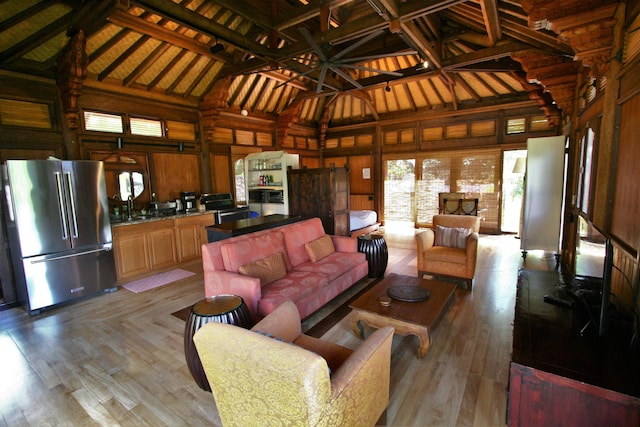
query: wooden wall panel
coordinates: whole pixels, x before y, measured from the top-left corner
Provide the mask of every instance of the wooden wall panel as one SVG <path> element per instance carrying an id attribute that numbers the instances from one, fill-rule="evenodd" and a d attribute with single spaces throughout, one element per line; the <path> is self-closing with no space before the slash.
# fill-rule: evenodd
<path id="1" fill-rule="evenodd" d="M 199 194 L 201 192 L 200 185 L 200 168 L 197 154 L 161 153 L 154 153 L 152 157 L 156 195 L 158 200 L 168 200 L 180 198 L 180 191 L 194 191 Z"/>
<path id="2" fill-rule="evenodd" d="M 636 252 L 640 247 L 640 191 L 640 174 L 637 163 L 640 158 L 640 135 L 637 130 L 637 118 L 640 113 L 640 92 L 637 92 L 620 106 L 620 125 L 617 156 L 617 167 L 615 173 L 615 188 L 613 198 L 611 229 L 612 235 L 618 238 Z"/>
<path id="3" fill-rule="evenodd" d="M 369 194 L 373 195 L 373 161 L 372 156 L 368 155 L 364 156 L 352 156 L 348 159 L 350 170 L 350 180 L 351 194 Z M 369 179 L 364 179 L 363 174 L 363 169 L 368 169 L 369 175 Z"/>
<path id="4" fill-rule="evenodd" d="M 232 192 L 231 181 L 231 174 L 229 162 L 229 157 L 224 155 L 214 155 L 210 155 L 211 184 L 212 192 L 221 193 Z"/>
<path id="5" fill-rule="evenodd" d="M 55 149 L 48 150 L 34 149 L 36 150 L 22 149 L 0 149 L 0 161 L 3 162 L 7 160 L 12 160 L 16 159 L 21 160 L 31 160 L 46 159 L 50 156 L 60 157 L 60 154 Z"/>
<path id="6" fill-rule="evenodd" d="M 348 162 L 348 158 L 346 157 L 327 157 L 323 159 L 324 167 L 330 167 L 332 163 L 336 167 L 344 167 Z"/>
<path id="7" fill-rule="evenodd" d="M 368 195 L 360 194 L 353 194 L 353 192 L 350 196 L 350 204 L 352 210 L 374 210 L 374 204 L 373 197 Z"/>
<path id="8" fill-rule="evenodd" d="M 301 157 L 300 160 L 300 167 L 303 168 L 305 167 L 310 169 L 314 169 L 319 167 L 319 159 L 317 158 L 305 157 Z"/>

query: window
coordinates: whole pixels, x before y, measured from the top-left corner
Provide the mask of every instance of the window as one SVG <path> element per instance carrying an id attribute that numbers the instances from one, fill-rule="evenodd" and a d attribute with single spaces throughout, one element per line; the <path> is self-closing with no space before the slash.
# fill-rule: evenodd
<path id="1" fill-rule="evenodd" d="M 518 118 L 516 119 L 508 119 L 507 122 L 507 134 L 511 134 L 524 133 L 526 130 L 526 122 L 525 118 Z"/>
<path id="2" fill-rule="evenodd" d="M 134 135 L 150 136 L 155 137 L 162 137 L 163 135 L 162 122 L 157 119 L 148 119 L 132 117 L 130 119 L 131 134 Z"/>
<path id="3" fill-rule="evenodd" d="M 117 133 L 124 134 L 123 118 L 121 115 L 102 113 L 91 111 L 84 111 L 83 114 L 86 131 L 93 131 Z"/>
<path id="4" fill-rule="evenodd" d="M 589 205 L 591 186 L 593 163 L 594 165 L 593 159 L 595 135 L 593 128 L 588 127 L 581 140 L 581 148 L 580 175 L 578 183 L 578 206 L 582 212 L 587 213 L 589 212 Z"/>

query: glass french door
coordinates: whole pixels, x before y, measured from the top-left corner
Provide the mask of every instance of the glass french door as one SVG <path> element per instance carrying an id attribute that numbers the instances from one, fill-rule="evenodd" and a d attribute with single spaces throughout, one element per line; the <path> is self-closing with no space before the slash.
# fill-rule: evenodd
<path id="1" fill-rule="evenodd" d="M 399 227 L 411 225 L 412 229 L 415 221 L 415 159 L 391 159 L 384 162 L 384 172 L 385 176 L 384 183 L 384 219 L 386 227 L 400 226 Z"/>

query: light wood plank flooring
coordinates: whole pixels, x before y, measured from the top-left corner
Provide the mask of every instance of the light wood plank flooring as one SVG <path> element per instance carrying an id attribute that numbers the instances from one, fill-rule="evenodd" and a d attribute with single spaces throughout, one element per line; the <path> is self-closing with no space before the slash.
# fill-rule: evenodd
<path id="1" fill-rule="evenodd" d="M 0 426 L 138 426 L 220 425 L 212 395 L 200 390 L 192 379 L 185 363 L 183 348 L 184 323 L 170 314 L 201 299 L 203 295 L 201 267 L 196 263 L 188 269 L 198 273 L 188 279 L 138 294 L 123 289 L 46 311 L 33 318 L 18 308 L 0 312 Z M 523 264 L 517 240 L 512 236 L 482 236 L 474 290 L 457 289 L 455 305 L 435 331 L 430 352 L 421 360 L 416 357 L 418 338 L 395 336 L 392 363 L 391 396 L 387 416 L 388 426 L 504 426 L 516 278 L 517 271 Z M 386 233 L 390 257 L 388 272 L 411 275 L 417 274 L 413 232 L 397 233 Z M 360 344 L 343 320 L 324 335 L 326 339 L 351 347 Z M 552 254 L 529 252 L 526 262 L 528 268 L 553 269 L 555 261 Z"/>

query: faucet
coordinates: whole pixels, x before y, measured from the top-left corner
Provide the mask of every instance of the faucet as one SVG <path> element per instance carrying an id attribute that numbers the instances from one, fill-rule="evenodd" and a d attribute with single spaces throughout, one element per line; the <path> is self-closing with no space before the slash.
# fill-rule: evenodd
<path id="1" fill-rule="evenodd" d="M 133 204 L 133 199 L 131 195 L 130 194 L 127 200 L 127 206 L 128 216 L 128 220 L 131 220 L 132 218 Z"/>

